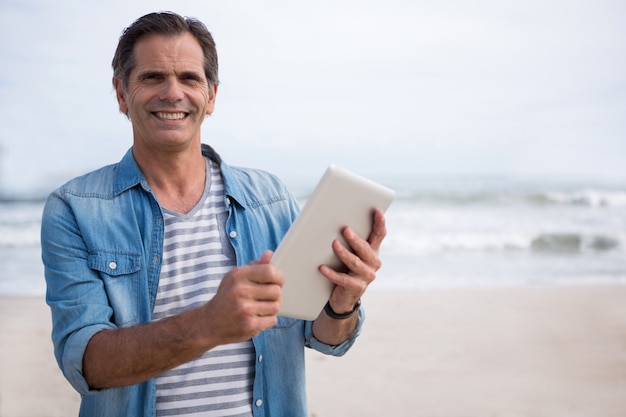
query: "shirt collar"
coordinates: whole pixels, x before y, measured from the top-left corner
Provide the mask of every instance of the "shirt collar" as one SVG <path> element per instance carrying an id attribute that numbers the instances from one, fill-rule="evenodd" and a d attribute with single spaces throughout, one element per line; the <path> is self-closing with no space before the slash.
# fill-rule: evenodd
<path id="1" fill-rule="evenodd" d="M 120 162 L 115 185 L 113 190 L 116 195 L 136 186 L 140 185 L 146 190 L 150 191 L 147 181 L 140 169 L 133 155 L 133 148 L 131 147 L 126 153 Z M 225 196 L 236 202 L 241 206 L 247 208 L 247 200 L 237 176 L 233 174 L 232 169 L 228 164 L 224 163 L 218 153 L 210 145 L 202 144 L 201 147 L 203 156 L 207 157 L 220 165 L 224 181 Z"/>
<path id="2" fill-rule="evenodd" d="M 206 144 L 202 144 L 202 151 L 203 155 L 219 164 L 222 173 L 224 184 L 225 195 L 231 202 L 235 202 L 244 208 L 248 208 L 247 199 L 244 192 L 244 187 L 239 182 L 238 176 L 234 175 L 232 169 L 229 164 L 224 163 L 218 153 L 213 148 Z"/>

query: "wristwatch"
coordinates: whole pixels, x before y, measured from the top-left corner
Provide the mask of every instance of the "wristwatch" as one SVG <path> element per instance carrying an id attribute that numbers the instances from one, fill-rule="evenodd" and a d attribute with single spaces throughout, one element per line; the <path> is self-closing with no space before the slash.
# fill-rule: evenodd
<path id="1" fill-rule="evenodd" d="M 346 313 L 340 314 L 339 314 L 334 311 L 330 305 L 330 301 L 329 303 L 328 301 L 324 307 L 324 310 L 328 316 L 334 319 L 338 320 L 342 320 L 350 318 L 354 313 L 358 312 L 361 306 L 361 301 L 359 298 L 355 304 L 352 310 Z"/>

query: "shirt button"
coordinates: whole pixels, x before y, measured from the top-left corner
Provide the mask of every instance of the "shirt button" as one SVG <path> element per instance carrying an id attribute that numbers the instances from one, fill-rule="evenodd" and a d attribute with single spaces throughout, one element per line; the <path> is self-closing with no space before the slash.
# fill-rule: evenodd
<path id="1" fill-rule="evenodd" d="M 108 266 L 111 270 L 115 270 L 117 268 L 117 264 L 113 261 L 111 261 Z"/>
<path id="2" fill-rule="evenodd" d="M 258 361 L 261 362 L 263 361 L 263 355 L 259 355 Z"/>
<path id="3" fill-rule="evenodd" d="M 260 407 L 262 405 L 263 401 L 261 399 L 257 399 L 256 403 L 255 403 L 257 407 Z"/>
<path id="4" fill-rule="evenodd" d="M 233 230 L 234 231 L 229 232 L 231 233 L 229 234 L 231 238 L 236 238 L 237 236 L 237 232 Z"/>

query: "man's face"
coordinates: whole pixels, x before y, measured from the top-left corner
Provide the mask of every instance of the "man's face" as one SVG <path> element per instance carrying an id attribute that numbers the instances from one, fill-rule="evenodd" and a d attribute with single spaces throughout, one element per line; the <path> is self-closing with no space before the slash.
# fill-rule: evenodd
<path id="1" fill-rule="evenodd" d="M 129 76 L 127 88 L 124 90 L 119 79 L 114 80 L 120 111 L 127 114 L 132 122 L 135 150 L 158 151 L 173 151 L 185 149 L 192 143 L 200 144 L 200 128 L 205 116 L 213 112 L 217 86 L 209 88 L 204 71 L 204 59 L 201 46 L 190 33 L 185 33 L 175 36 L 149 35 L 139 40 L 134 47 L 135 65 Z"/>

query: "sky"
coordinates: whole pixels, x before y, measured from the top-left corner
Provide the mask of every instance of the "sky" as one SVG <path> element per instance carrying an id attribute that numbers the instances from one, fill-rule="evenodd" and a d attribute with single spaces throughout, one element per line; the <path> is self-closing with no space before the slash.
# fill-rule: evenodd
<path id="1" fill-rule="evenodd" d="M 111 84 L 111 59 L 122 30 L 140 16 L 152 11 L 170 10 L 203 20 L 216 40 L 220 64 L 220 83 L 215 112 L 204 122 L 202 140 L 214 147 L 229 164 L 264 168 L 288 179 L 319 177 L 328 164 L 335 163 L 376 179 L 388 176 L 486 176 L 626 180 L 626 2 L 619 0 L 566 0 L 381 1 L 358 0 L 301 2 L 285 1 L 136 1 L 0 0 L 0 190 L 14 194 L 49 190 L 76 175 L 118 161 L 132 144 L 131 123 L 119 112 Z"/>

